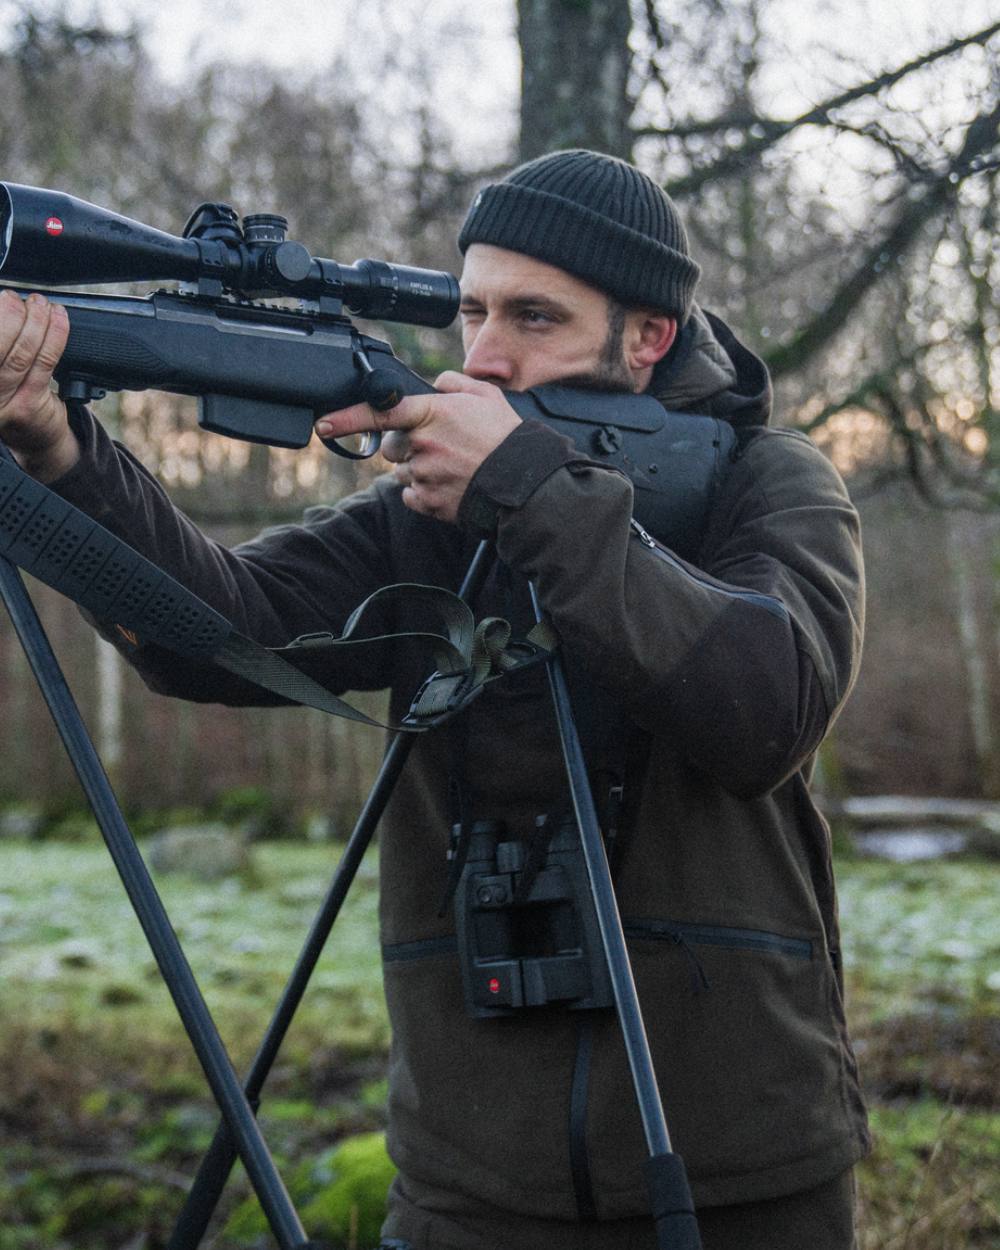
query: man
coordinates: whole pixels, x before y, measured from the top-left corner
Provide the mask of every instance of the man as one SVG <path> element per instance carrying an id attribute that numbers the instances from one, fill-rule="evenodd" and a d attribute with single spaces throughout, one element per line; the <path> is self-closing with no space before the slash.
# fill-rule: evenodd
<path id="1" fill-rule="evenodd" d="M 465 375 L 443 374 L 436 395 L 408 398 L 386 415 L 353 408 L 319 420 L 324 438 L 379 425 L 395 473 L 363 493 L 228 552 L 207 540 L 171 506 L 159 486 L 78 407 L 68 414 L 47 386 L 66 335 L 65 313 L 38 300 L 0 299 L 0 431 L 26 468 L 143 550 L 246 631 L 270 646 L 339 625 L 377 586 L 405 580 L 456 586 L 480 536 L 494 538 L 499 559 L 474 609 L 530 625 L 529 578 L 556 632 L 583 704 L 597 804 L 622 800 L 614 877 L 669 1129 L 689 1172 L 705 1248 L 845 1250 L 854 1244 L 852 1166 L 868 1146 L 864 1111 L 844 1020 L 836 907 L 827 831 L 807 792 L 812 758 L 854 679 L 862 640 L 862 580 L 856 516 L 837 474 L 803 436 L 767 428 L 771 391 L 764 366 L 693 299 L 698 270 L 671 200 L 632 165 L 577 150 L 534 160 L 477 195 L 461 233 Z M 449 826 L 501 819 L 517 840 L 566 801 L 563 769 L 544 680 L 537 670 L 492 687 L 448 730 L 421 736 L 384 820 L 381 847 L 381 939 L 392 1032 L 388 1142 L 399 1170 L 384 1231 L 392 1243 L 424 1248 L 653 1247 L 642 1168 L 645 1146 L 615 1013 L 531 1008 L 504 1019 L 475 1019 L 466 1012 L 448 893 Z M 739 438 L 695 560 L 643 540 L 631 524 L 632 484 L 543 426 L 519 420 L 498 388 L 523 389 L 551 380 L 653 393 L 665 406 L 730 420 Z M 253 692 L 233 678 L 141 645 L 126 652 L 154 688 L 193 699 L 253 702 Z M 421 669 L 405 647 L 350 673 L 326 672 L 332 687 L 390 686 L 393 714 L 404 713 Z"/>

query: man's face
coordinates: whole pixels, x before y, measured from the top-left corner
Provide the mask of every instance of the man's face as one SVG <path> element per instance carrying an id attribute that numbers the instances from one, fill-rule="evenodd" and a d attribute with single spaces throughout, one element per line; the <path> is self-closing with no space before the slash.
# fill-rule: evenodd
<path id="1" fill-rule="evenodd" d="M 609 326 L 609 300 L 603 293 L 569 273 L 529 256 L 486 244 L 473 244 L 467 251 L 461 281 L 461 317 L 466 375 L 512 390 L 524 390 L 548 381 L 562 381 L 628 391 L 635 389 L 637 379 L 627 365 L 622 345 L 621 326 Z"/>

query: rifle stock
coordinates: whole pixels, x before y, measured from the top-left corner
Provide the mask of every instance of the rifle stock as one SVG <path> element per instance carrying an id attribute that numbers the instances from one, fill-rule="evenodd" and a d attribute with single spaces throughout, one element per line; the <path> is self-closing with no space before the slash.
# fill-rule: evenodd
<path id="1" fill-rule="evenodd" d="M 424 393 L 434 389 L 395 357 L 387 343 L 359 334 L 349 319 L 256 304 L 162 292 L 142 297 L 119 296 L 46 290 L 45 297 L 68 308 L 70 323 L 69 341 L 55 374 L 64 398 L 89 400 L 111 390 L 158 390 L 199 397 L 202 426 L 232 437 L 290 448 L 303 448 L 311 438 L 313 422 L 320 414 L 367 400 L 371 389 L 370 376 L 360 362 L 360 353 L 403 394 Z M 32 288 L 10 287 L 24 297 Z"/>
<path id="2" fill-rule="evenodd" d="M 347 316 L 216 297 L 160 291 L 141 297 L 44 290 L 47 298 L 68 308 L 70 337 L 55 375 L 64 398 L 87 401 L 109 391 L 154 389 L 198 397 L 201 427 L 230 437 L 288 448 L 305 447 L 319 415 L 366 401 L 387 409 L 405 395 L 432 392 L 434 388 L 400 361 L 386 342 L 361 334 Z M 541 421 L 572 440 L 587 455 L 626 474 L 634 484 L 636 520 L 665 545 L 688 558 L 697 550 L 715 491 L 725 471 L 735 436 L 729 424 L 699 415 L 668 412 L 650 395 L 611 393 L 546 384 L 524 392 L 504 393 L 521 418 Z M 361 456 L 378 449 L 378 435 L 373 435 Z M 331 442 L 331 449 L 355 458 L 359 455 Z M 36 288 L 12 286 L 23 297 Z"/>

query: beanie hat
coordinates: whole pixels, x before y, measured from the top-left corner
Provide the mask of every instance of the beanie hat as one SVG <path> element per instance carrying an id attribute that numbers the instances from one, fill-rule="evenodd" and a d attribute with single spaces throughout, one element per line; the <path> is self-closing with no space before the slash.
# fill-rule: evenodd
<path id="1" fill-rule="evenodd" d="M 458 237 L 458 245 L 463 254 L 473 243 L 485 243 L 529 255 L 569 272 L 626 304 L 649 306 L 686 321 L 701 268 L 690 256 L 686 233 L 672 200 L 653 180 L 623 160 L 579 148 L 545 155 L 518 167 L 498 183 L 487 185 L 477 194 Z"/>

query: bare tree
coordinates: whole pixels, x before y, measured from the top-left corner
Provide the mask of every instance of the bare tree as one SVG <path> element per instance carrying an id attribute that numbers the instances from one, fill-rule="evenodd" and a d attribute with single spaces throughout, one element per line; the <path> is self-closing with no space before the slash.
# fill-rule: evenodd
<path id="1" fill-rule="evenodd" d="M 628 43 L 631 21 L 628 0 L 518 0 L 518 36 L 522 59 L 520 158 L 525 161 L 553 149 L 587 147 L 627 158 L 632 144 L 628 124 L 630 108 L 627 92 L 630 58 Z"/>
<path id="2" fill-rule="evenodd" d="M 683 205 L 705 255 L 712 298 L 732 309 L 765 357 L 788 405 L 815 432 L 840 411 L 863 408 L 882 419 L 887 434 L 881 471 L 912 474 L 924 490 L 967 498 L 969 488 L 997 492 L 996 404 L 995 311 L 996 261 L 988 242 L 994 232 L 997 169 L 1000 165 L 1000 22 L 947 40 L 923 53 L 842 86 L 791 117 L 769 111 L 762 82 L 775 52 L 762 32 L 760 0 L 725 5 L 709 0 L 668 6 L 649 0 L 639 7 L 635 134 L 639 153 Z M 685 75 L 669 72 L 681 64 L 710 66 L 711 75 L 681 90 Z M 916 114 L 901 93 L 916 87 L 925 103 Z M 802 169 L 823 170 L 811 186 Z"/>

